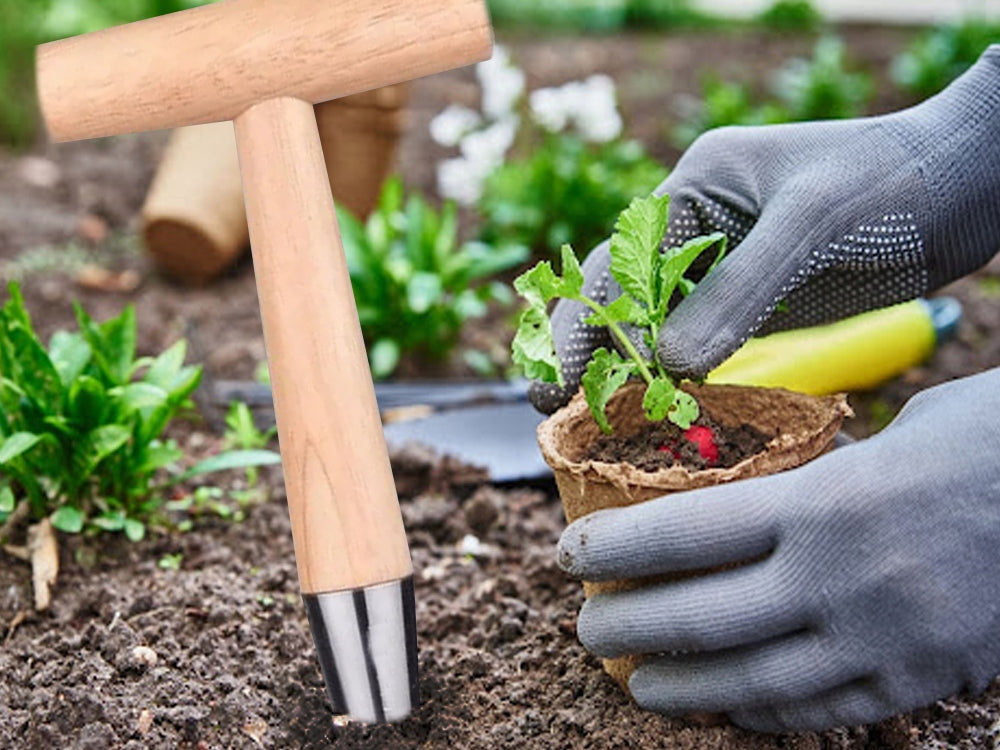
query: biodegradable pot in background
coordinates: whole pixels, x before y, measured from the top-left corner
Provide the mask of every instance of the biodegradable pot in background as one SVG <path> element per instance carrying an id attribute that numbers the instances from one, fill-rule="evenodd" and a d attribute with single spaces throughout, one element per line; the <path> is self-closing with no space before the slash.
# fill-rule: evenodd
<path id="1" fill-rule="evenodd" d="M 830 448 L 844 418 L 852 414 L 843 395 L 815 397 L 780 389 L 720 385 L 684 386 L 696 398 L 704 412 L 722 427 L 737 427 L 746 423 L 773 437 L 762 451 L 729 468 L 691 470 L 678 464 L 652 473 L 627 464 L 592 461 L 585 458 L 592 444 L 603 434 L 593 418 L 581 392 L 569 404 L 538 426 L 538 437 L 542 455 L 553 470 L 568 523 L 600 509 L 629 506 L 671 493 L 716 485 L 740 479 L 768 475 L 804 464 Z M 607 413 L 615 435 L 628 436 L 638 433 L 647 423 L 642 407 L 644 383 L 633 383 L 622 388 L 608 404 Z M 625 590 L 692 575 L 687 573 L 659 578 L 584 583 L 585 596 Z M 627 691 L 628 679 L 642 657 L 629 656 L 604 660 L 604 668 Z"/>
<path id="2" fill-rule="evenodd" d="M 247 249 L 249 237 L 241 176 L 232 122 L 225 122 L 179 128 L 172 134 L 142 209 L 142 230 L 148 254 L 160 271 L 193 286 L 207 283 L 230 267 Z M 320 104 L 315 110 L 334 199 L 363 220 L 374 207 L 383 183 L 394 168 L 397 146 L 405 127 L 408 84 L 399 84 Z"/>

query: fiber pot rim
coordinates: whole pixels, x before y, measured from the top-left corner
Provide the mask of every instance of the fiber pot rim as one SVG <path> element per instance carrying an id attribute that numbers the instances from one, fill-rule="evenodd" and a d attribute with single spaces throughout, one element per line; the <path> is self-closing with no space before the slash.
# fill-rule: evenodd
<path id="1" fill-rule="evenodd" d="M 774 435 L 762 452 L 746 458 L 733 467 L 693 470 L 677 465 L 655 471 L 645 471 L 625 462 L 613 463 L 582 459 L 584 452 L 601 433 L 591 415 L 582 391 L 577 393 L 569 404 L 544 421 L 538 428 L 537 436 L 543 457 L 556 473 L 571 476 L 578 481 L 612 485 L 634 503 L 666 492 L 687 490 L 780 471 L 806 463 L 826 450 L 832 442 L 844 417 L 853 416 L 844 394 L 821 397 L 810 396 L 782 389 L 745 386 L 684 384 L 684 389 L 696 397 L 704 410 L 722 424 L 745 422 Z M 644 384 L 636 381 L 623 387 L 608 404 L 609 420 L 615 430 L 622 429 L 626 435 L 645 419 L 641 407 Z"/>

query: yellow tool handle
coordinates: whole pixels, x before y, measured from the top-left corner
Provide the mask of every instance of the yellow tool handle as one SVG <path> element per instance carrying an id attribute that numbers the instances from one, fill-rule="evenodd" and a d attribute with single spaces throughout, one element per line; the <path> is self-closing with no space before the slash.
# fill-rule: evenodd
<path id="1" fill-rule="evenodd" d="M 828 325 L 777 333 L 749 341 L 729 359 L 708 375 L 707 382 L 778 387 L 815 395 L 872 388 L 925 360 L 934 350 L 937 338 L 933 311 L 925 300 L 913 300 L 899 305 L 863 314 Z"/>

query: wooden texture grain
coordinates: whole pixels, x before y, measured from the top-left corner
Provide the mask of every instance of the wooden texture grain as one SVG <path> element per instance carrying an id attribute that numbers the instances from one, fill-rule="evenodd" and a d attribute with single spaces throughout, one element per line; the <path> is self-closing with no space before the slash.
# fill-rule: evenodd
<path id="1" fill-rule="evenodd" d="M 413 573 L 353 295 L 340 238 L 313 107 L 308 101 L 285 98 L 259 103 L 234 121 L 243 178 L 252 248 L 272 384 L 300 582 L 304 593 L 323 593 L 396 580 Z"/>
<path id="2" fill-rule="evenodd" d="M 57 142 L 234 119 L 252 105 L 276 97 L 297 98 L 314 104 L 485 60 L 491 55 L 492 35 L 484 0 L 222 0 L 212 4 L 40 46 L 36 60 L 39 100 L 50 137 Z"/>

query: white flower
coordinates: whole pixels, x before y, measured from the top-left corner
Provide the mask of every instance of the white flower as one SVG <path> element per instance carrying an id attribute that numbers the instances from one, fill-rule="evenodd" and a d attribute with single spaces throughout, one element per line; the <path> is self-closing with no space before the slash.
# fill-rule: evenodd
<path id="1" fill-rule="evenodd" d="M 560 132 L 567 126 L 569 119 L 569 112 L 566 105 L 566 98 L 561 88 L 543 88 L 533 91 L 530 95 L 529 102 L 533 118 L 537 123 L 550 132 Z"/>
<path id="2" fill-rule="evenodd" d="M 430 124 L 430 133 L 434 141 L 442 146 L 451 147 L 457 146 L 462 138 L 481 124 L 482 120 L 481 116 L 472 109 L 457 105 L 450 105 L 435 117 Z"/>
<path id="3" fill-rule="evenodd" d="M 439 162 L 437 169 L 438 191 L 443 198 L 455 200 L 459 204 L 467 206 L 475 204 L 481 196 L 483 183 L 486 177 L 493 168 L 493 164 L 485 162 L 477 162 L 464 157 L 459 157 Z"/>
<path id="4" fill-rule="evenodd" d="M 560 132 L 571 124 L 583 138 L 591 142 L 607 142 L 621 135 L 623 124 L 617 108 L 614 81 L 606 75 L 594 75 L 584 81 L 572 81 L 558 88 L 538 89 L 530 95 L 530 103 L 534 120 L 551 132 Z"/>
<path id="5" fill-rule="evenodd" d="M 595 113 L 583 117 L 578 117 L 576 122 L 577 128 L 582 138 L 592 143 L 605 143 L 613 140 L 621 134 L 623 126 L 622 119 L 616 110 Z"/>
<path id="6" fill-rule="evenodd" d="M 476 66 L 476 71 L 482 90 L 482 106 L 484 114 L 491 119 L 500 119 L 511 113 L 515 105 L 525 88 L 525 77 L 522 71 L 510 64 L 510 58 L 506 49 L 499 45 L 494 48 L 493 58 Z"/>
<path id="7" fill-rule="evenodd" d="M 507 151 L 514 141 L 519 123 L 519 118 L 513 115 L 509 115 L 485 128 L 471 133 L 462 139 L 460 146 L 462 154 L 469 160 L 480 164 L 487 165 L 491 168 L 501 164 Z"/>

